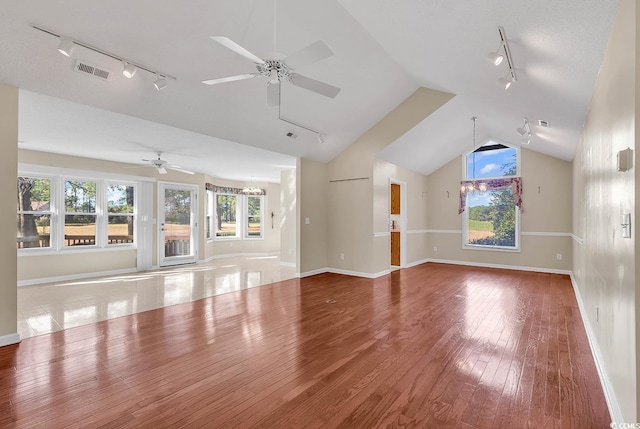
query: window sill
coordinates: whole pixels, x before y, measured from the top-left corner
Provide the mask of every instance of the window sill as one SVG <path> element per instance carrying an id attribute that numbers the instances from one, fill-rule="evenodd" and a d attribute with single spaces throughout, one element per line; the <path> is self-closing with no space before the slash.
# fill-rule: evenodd
<path id="1" fill-rule="evenodd" d="M 68 254 L 89 253 L 136 250 L 138 247 L 131 245 L 113 245 L 105 248 L 97 247 L 71 248 L 58 249 L 60 250 L 43 248 L 25 249 L 18 249 L 17 256 L 19 257 L 42 256 L 47 256 Z"/>
<path id="2" fill-rule="evenodd" d="M 503 247 L 497 246 L 475 245 L 463 244 L 463 250 L 484 251 L 499 252 L 516 253 L 520 253 L 521 249 L 518 247 Z"/>

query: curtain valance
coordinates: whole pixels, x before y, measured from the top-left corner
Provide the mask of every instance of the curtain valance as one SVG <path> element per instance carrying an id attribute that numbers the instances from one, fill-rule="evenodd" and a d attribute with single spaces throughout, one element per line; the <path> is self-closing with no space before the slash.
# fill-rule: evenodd
<path id="1" fill-rule="evenodd" d="M 205 189 L 213 191 L 217 193 L 240 195 L 250 194 L 251 195 L 266 195 L 266 189 L 260 189 L 255 187 L 251 187 L 251 192 L 246 192 L 244 188 L 225 187 L 214 185 L 210 183 L 205 183 Z"/>
<path id="2" fill-rule="evenodd" d="M 469 189 L 477 189 L 481 185 L 484 191 L 491 191 L 505 189 L 511 186 L 512 193 L 514 197 L 515 205 L 522 211 L 522 177 L 513 177 L 511 178 L 503 178 L 486 180 L 478 179 L 466 181 L 461 181 L 459 204 L 459 214 L 464 212 L 466 205 L 466 200 Z"/>

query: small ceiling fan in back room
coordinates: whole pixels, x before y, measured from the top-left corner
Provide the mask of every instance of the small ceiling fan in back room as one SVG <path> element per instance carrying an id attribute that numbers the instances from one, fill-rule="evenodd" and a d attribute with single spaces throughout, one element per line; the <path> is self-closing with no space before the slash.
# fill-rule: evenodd
<path id="1" fill-rule="evenodd" d="M 241 80 L 263 77 L 267 78 L 267 105 L 272 106 L 280 106 L 280 85 L 283 80 L 300 87 L 328 97 L 333 98 L 340 92 L 340 88 L 308 77 L 294 71 L 334 55 L 332 49 L 321 39 L 288 56 L 276 53 L 272 54 L 272 58 L 262 59 L 229 38 L 224 36 L 210 36 L 216 42 L 255 63 L 257 72 L 201 81 L 205 84 L 212 85 Z M 276 1 L 274 1 L 274 51 L 276 36 Z"/>

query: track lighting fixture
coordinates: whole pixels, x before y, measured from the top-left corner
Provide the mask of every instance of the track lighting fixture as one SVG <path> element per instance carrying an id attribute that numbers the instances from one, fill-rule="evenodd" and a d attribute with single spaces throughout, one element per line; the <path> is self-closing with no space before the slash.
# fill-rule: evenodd
<path id="1" fill-rule="evenodd" d="M 321 144 L 323 144 L 325 141 L 324 135 L 322 133 L 318 133 L 317 138 L 318 142 Z"/>
<path id="2" fill-rule="evenodd" d="M 168 83 L 167 79 L 162 76 L 158 76 L 158 77 L 153 83 L 155 88 L 159 91 L 165 88 L 168 84 Z"/>
<path id="3" fill-rule="evenodd" d="M 522 138 L 521 142 L 524 146 L 530 144 L 531 140 L 532 132 L 526 116 L 523 120 L 523 126 L 516 129 L 516 131 Z"/>
<path id="4" fill-rule="evenodd" d="M 492 52 L 488 54 L 488 57 L 491 62 L 496 66 L 500 65 L 503 61 L 504 57 L 500 52 L 504 45 L 501 41 L 500 45 L 496 51 L 497 52 Z"/>
<path id="5" fill-rule="evenodd" d="M 130 79 L 134 76 L 137 70 L 137 68 L 133 65 L 125 61 L 123 61 L 123 70 L 122 72 L 125 77 Z"/>
<path id="6" fill-rule="evenodd" d="M 500 45 L 498 49 L 495 53 L 490 53 L 489 57 L 493 62 L 497 66 L 502 63 L 505 58 L 508 68 L 507 77 L 498 79 L 498 81 L 505 90 L 509 89 L 513 82 L 517 82 L 517 77 L 514 64 L 511 56 L 508 42 L 505 31 L 503 27 L 498 27 L 498 31 L 500 39 Z"/>
<path id="7" fill-rule="evenodd" d="M 74 39 L 74 40 L 60 34 L 38 26 L 32 25 L 32 28 L 60 39 L 60 44 L 57 50 L 64 55 L 70 57 L 77 46 L 87 49 L 118 61 L 123 64 L 123 75 L 128 78 L 132 78 L 138 69 L 142 70 L 157 77 L 157 79 L 153 82 L 156 89 L 160 90 L 167 86 L 169 79 L 176 80 L 176 78 L 167 74 L 154 70 L 111 53 Z"/>
<path id="8" fill-rule="evenodd" d="M 61 41 L 59 46 L 58 49 L 59 52 L 67 57 L 71 57 L 75 47 L 75 43 L 71 40 L 67 38 L 62 38 L 61 36 Z"/>
<path id="9" fill-rule="evenodd" d="M 506 90 L 508 90 L 510 87 L 513 81 L 511 79 L 509 74 L 508 74 L 503 78 L 498 79 L 499 84 Z"/>

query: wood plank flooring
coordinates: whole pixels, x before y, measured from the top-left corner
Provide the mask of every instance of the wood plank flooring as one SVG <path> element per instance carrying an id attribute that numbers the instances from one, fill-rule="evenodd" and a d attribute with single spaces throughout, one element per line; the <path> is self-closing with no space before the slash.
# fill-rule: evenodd
<path id="1" fill-rule="evenodd" d="M 26 339 L 19 345 L 0 348 L 0 427 L 93 428 L 144 427 L 369 428 L 605 428 L 611 422 L 568 276 L 453 266 L 429 263 L 373 280 L 328 274 L 280 282 Z"/>

